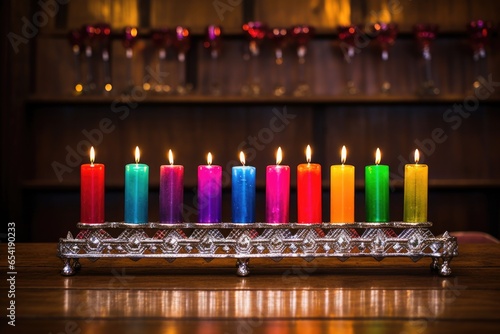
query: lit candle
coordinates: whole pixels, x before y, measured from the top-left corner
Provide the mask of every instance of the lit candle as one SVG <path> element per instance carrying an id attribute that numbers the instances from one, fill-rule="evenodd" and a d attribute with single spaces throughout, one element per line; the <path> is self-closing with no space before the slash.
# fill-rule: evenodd
<path id="1" fill-rule="evenodd" d="M 149 170 L 149 165 L 139 163 L 140 157 L 140 152 L 138 147 L 135 148 L 135 163 L 125 165 L 125 223 L 139 224 L 148 223 L 148 192 Z"/>
<path id="2" fill-rule="evenodd" d="M 266 171 L 266 223 L 289 223 L 289 208 L 290 186 L 290 167 L 285 165 L 280 165 L 282 158 L 282 153 L 281 148 L 278 148 L 276 159 L 276 165 L 267 166 Z"/>
<path id="3" fill-rule="evenodd" d="M 380 151 L 377 147 L 375 165 L 365 166 L 365 194 L 366 216 L 366 222 L 389 222 L 389 167 L 386 165 L 380 165 L 381 157 Z"/>
<path id="4" fill-rule="evenodd" d="M 321 165 L 319 164 L 311 163 L 311 149 L 309 144 L 306 149 L 306 164 L 299 164 L 297 168 L 297 174 L 298 218 L 297 223 L 322 223 L 322 204 Z"/>
<path id="5" fill-rule="evenodd" d="M 240 160 L 243 166 L 236 166 L 232 167 L 232 222 L 237 223 L 250 223 L 255 222 L 255 190 L 256 168 L 252 166 L 245 166 L 245 156 L 243 152 L 240 152 Z"/>
<path id="6" fill-rule="evenodd" d="M 212 157 L 211 153 L 208 153 L 207 160 L 207 165 L 202 165 L 198 166 L 198 198 L 199 214 L 198 221 L 201 223 L 216 223 L 221 222 L 222 200 L 222 167 L 217 165 L 212 165 Z"/>
<path id="7" fill-rule="evenodd" d="M 104 184 L 105 166 L 102 164 L 94 164 L 95 156 L 95 152 L 93 147 L 90 148 L 90 164 L 83 164 L 81 167 L 81 208 L 80 222 L 89 224 L 100 223 L 104 223 Z"/>
<path id="8" fill-rule="evenodd" d="M 330 222 L 335 223 L 350 223 L 354 222 L 355 194 L 355 167 L 351 165 L 345 165 L 347 152 L 345 146 L 343 146 L 341 152 L 341 165 L 331 165 L 331 203 Z"/>
<path id="9" fill-rule="evenodd" d="M 428 166 L 424 164 L 419 164 L 419 151 L 415 149 L 415 164 L 406 164 L 405 168 L 404 187 L 404 222 L 427 222 L 428 191 Z"/>
<path id="10" fill-rule="evenodd" d="M 168 151 L 169 165 L 160 165 L 160 192 L 159 196 L 160 202 L 160 215 L 159 219 L 161 223 L 179 223 L 183 221 L 182 216 L 184 190 L 183 185 L 184 167 L 180 165 L 174 165 L 173 155 L 171 150 Z"/>

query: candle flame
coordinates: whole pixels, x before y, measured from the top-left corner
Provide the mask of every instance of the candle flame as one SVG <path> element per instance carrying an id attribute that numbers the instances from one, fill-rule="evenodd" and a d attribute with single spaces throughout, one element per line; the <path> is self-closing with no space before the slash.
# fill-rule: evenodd
<path id="1" fill-rule="evenodd" d="M 245 160 L 245 156 L 243 151 L 241 151 L 239 155 L 240 161 L 244 167 L 246 161 Z"/>
<path id="2" fill-rule="evenodd" d="M 90 149 L 90 164 L 93 165 L 95 160 L 95 151 L 93 145 Z"/>
<path id="3" fill-rule="evenodd" d="M 418 163 L 420 159 L 420 155 L 418 149 L 416 149 L 415 152 L 414 156 L 415 162 L 415 164 L 419 164 Z"/>
<path id="4" fill-rule="evenodd" d="M 210 165 L 212 164 L 212 154 L 209 152 L 207 156 L 207 164 Z"/>
<path id="5" fill-rule="evenodd" d="M 140 160 L 140 151 L 138 146 L 136 146 L 135 151 L 135 163 L 138 164 Z"/>
<path id="6" fill-rule="evenodd" d="M 282 161 L 282 151 L 281 147 L 278 147 L 277 153 L 276 156 L 276 164 L 279 165 Z"/>
<path id="7" fill-rule="evenodd" d="M 341 150 L 341 161 L 342 165 L 345 164 L 346 160 L 347 151 L 346 150 L 346 146 L 344 145 Z"/>
<path id="8" fill-rule="evenodd" d="M 174 163 L 173 154 L 171 149 L 169 149 L 168 154 L 168 159 L 170 164 L 173 165 Z"/>
<path id="9" fill-rule="evenodd" d="M 375 163 L 376 165 L 380 164 L 381 160 L 381 152 L 379 148 L 377 148 L 375 156 Z"/>
<path id="10" fill-rule="evenodd" d="M 312 154 L 310 145 L 307 145 L 306 150 L 306 159 L 307 163 L 310 163 L 311 161 L 311 156 Z"/>

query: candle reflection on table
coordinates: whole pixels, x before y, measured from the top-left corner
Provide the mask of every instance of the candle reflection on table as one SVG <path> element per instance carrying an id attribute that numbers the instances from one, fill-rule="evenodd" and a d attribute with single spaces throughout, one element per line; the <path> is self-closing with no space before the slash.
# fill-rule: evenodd
<path id="1" fill-rule="evenodd" d="M 76 290 L 66 289 L 63 296 L 64 314 L 68 317 L 163 317 L 175 319 L 194 318 L 252 319 L 267 319 L 291 316 L 298 318 L 352 318 L 360 316 L 370 318 L 383 317 L 396 317 L 433 318 L 443 313 L 452 300 L 447 287 L 428 290 L 369 288 L 364 289 L 324 288 L 299 289 L 231 290 L 153 290 L 139 291 L 118 289 L 106 290 Z"/>

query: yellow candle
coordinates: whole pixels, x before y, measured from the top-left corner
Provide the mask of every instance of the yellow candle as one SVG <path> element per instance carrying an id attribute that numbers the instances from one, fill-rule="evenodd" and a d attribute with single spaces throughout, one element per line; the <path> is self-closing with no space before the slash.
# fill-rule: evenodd
<path id="1" fill-rule="evenodd" d="M 415 149 L 415 164 L 408 164 L 405 166 L 404 189 L 404 222 L 427 222 L 428 189 L 428 166 L 424 164 L 418 164 L 419 160 L 419 151 Z"/>
<path id="2" fill-rule="evenodd" d="M 345 165 L 346 159 L 346 149 L 343 145 L 341 156 L 342 165 L 331 165 L 331 185 L 330 189 L 331 193 L 330 210 L 331 210 L 330 217 L 330 223 L 354 222 L 354 203 L 355 185 L 354 187 L 355 179 L 355 168 L 351 165 Z"/>

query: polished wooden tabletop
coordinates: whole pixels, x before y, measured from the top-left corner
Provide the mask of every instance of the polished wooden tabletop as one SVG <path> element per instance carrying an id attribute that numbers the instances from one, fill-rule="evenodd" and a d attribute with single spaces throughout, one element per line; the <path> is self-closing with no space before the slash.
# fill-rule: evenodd
<path id="1" fill-rule="evenodd" d="M 453 273 L 450 277 L 441 277 L 429 271 L 430 259 L 425 258 L 415 263 L 407 258 L 389 258 L 379 262 L 371 258 L 352 258 L 344 263 L 334 259 L 319 259 L 309 262 L 299 259 L 287 259 L 277 262 L 267 259 L 254 259 L 250 260 L 251 276 L 243 278 L 235 276 L 235 260 L 219 259 L 207 263 L 201 259 L 182 259 L 172 263 L 159 259 L 145 259 L 135 262 L 128 259 L 101 259 L 95 262 L 81 259 L 82 269 L 76 276 L 64 277 L 59 274 L 63 262 L 56 256 L 56 244 L 16 244 L 15 328 L 7 324 L 9 320 L 3 313 L 0 328 L 2 333 L 201 333 L 350 333 L 358 332 L 377 333 L 457 333 L 461 332 L 500 333 L 500 245 L 474 244 L 459 245 L 460 255 L 451 262 Z M 7 293 L 8 288 L 3 278 L 0 298 L 3 312 L 11 299 Z M 2 273 L 8 273 L 6 245 L 0 245 Z"/>

